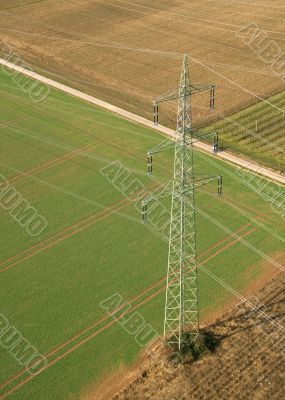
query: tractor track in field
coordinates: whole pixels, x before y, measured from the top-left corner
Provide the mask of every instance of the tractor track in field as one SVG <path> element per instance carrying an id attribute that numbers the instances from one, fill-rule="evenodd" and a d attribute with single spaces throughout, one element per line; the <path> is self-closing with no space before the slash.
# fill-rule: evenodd
<path id="1" fill-rule="evenodd" d="M 125 156 L 129 157 L 131 159 L 136 159 L 138 158 L 146 162 L 146 157 L 139 153 L 127 151 L 127 150 L 118 144 L 112 143 L 114 142 L 104 140 L 101 136 L 97 136 L 82 129 L 82 128 L 75 126 L 60 118 L 56 118 L 59 120 L 71 129 L 79 132 L 86 137 L 89 138 L 95 139 L 95 141 L 80 148 L 75 149 L 59 157 L 49 161 L 45 163 L 34 167 L 29 170 L 22 172 L 10 178 L 8 182 L 12 184 L 18 182 L 27 178 L 27 175 L 31 176 L 53 167 L 60 164 L 64 162 L 75 158 L 85 152 L 92 149 L 93 146 L 98 142 L 105 144 L 113 148 Z M 27 104 L 24 102 L 20 101 L 17 97 L 10 94 L 4 94 L 7 96 L 22 103 Z M 27 117 L 22 117 L 18 118 L 6 122 L 9 123 L 13 123 L 19 120 L 27 119 Z M 40 112 L 47 116 L 52 116 L 51 113 L 41 108 Z M 170 171 L 163 166 L 159 165 L 159 169 L 163 170 L 168 173 Z M 46 142 L 50 145 L 54 144 L 52 143 Z M 136 157 L 133 155 L 136 154 Z"/>
<path id="2" fill-rule="evenodd" d="M 151 295 L 122 314 L 114 320 L 110 321 L 109 323 L 93 333 L 89 336 L 69 349 L 64 353 L 60 355 L 51 361 L 42 369 L 40 373 L 44 372 L 46 370 L 75 350 L 95 337 L 107 329 L 111 326 L 115 324 L 122 318 L 130 312 L 135 310 L 143 305 L 149 301 L 162 291 L 165 288 L 163 287 L 156 292 L 151 294 Z M 0 399 L 2 399 L 14 392 L 34 378 L 37 375 L 29 375 L 29 376 L 9 390 L 5 394 L 0 395 Z"/>
<path id="3" fill-rule="evenodd" d="M 61 163 L 67 160 L 75 158 L 79 155 L 90 149 L 95 143 L 90 144 L 78 149 L 73 150 L 69 153 L 47 163 L 42 165 L 43 169 L 39 166 L 34 168 L 30 171 L 36 171 L 33 173 L 37 173 L 52 167 Z M 96 141 L 106 144 L 112 147 L 118 151 L 125 156 L 127 155 L 130 159 L 136 159 L 138 158 L 145 161 L 145 157 L 138 153 L 137 152 L 135 158 L 133 152 L 129 152 L 123 148 L 119 145 L 105 140 L 101 137 L 96 137 Z M 243 207 L 250 212 L 256 213 L 255 218 L 259 219 L 263 222 L 266 222 L 264 218 L 268 219 L 272 221 L 274 219 L 266 214 L 256 210 L 254 208 L 247 206 Z M 75 127 L 67 122 L 67 124 L 71 128 L 77 130 L 87 137 L 94 137 L 94 135 L 88 133 L 79 127 Z M 158 169 L 161 169 L 168 174 L 169 170 L 165 167 L 160 165 Z M 26 171 L 27 172 L 20 173 L 19 176 L 20 177 L 30 172 Z M 47 115 L 51 115 L 46 111 L 41 110 Z M 18 178 L 16 176 L 9 181 L 13 183 L 13 179 Z M 238 204 L 232 199 L 230 199 L 232 202 Z"/>
<path id="4" fill-rule="evenodd" d="M 45 356 L 48 356 L 59 350 L 64 347 L 83 333 L 84 333 L 96 326 L 104 320 L 108 318 L 109 317 L 105 316 L 100 319 L 93 324 L 85 328 L 84 328 L 65 342 L 58 346 L 48 353 L 45 354 Z M 144 290 L 134 297 L 128 300 L 130 303 L 135 301 L 142 296 L 162 282 L 166 279 L 166 275 L 165 275 L 157 281 L 152 284 L 146 288 Z M 216 242 L 198 256 L 198 258 L 199 258 L 207 254 L 208 252 L 214 248 L 230 239 L 231 235 L 229 235 L 224 238 Z M 241 227 L 235 232 L 236 234 L 242 231 L 247 228 L 251 224 L 246 224 Z M 114 310 L 114 313 L 120 310 L 121 308 L 120 306 L 119 308 Z M 0 385 L 0 390 L 3 386 L 4 385 Z M 7 383 L 9 382 L 5 382 L 5 386 Z"/>
<path id="5" fill-rule="evenodd" d="M 257 218 L 261 219 L 264 222 L 273 221 L 274 223 L 275 219 L 271 216 L 269 215 L 251 207 L 244 204 L 242 204 L 242 208 L 246 210 L 251 213 L 255 213 L 256 217 Z M 226 198 L 235 205 L 239 208 L 241 208 L 241 204 L 237 201 L 227 194 Z M 228 204 L 230 205 L 229 201 Z M 225 202 L 227 201 L 225 200 L 224 200 Z M 267 220 L 269 221 L 266 221 Z"/>
<path id="6" fill-rule="evenodd" d="M 204 256 L 210 251 L 216 247 L 220 244 L 221 244 L 228 240 L 233 235 L 229 235 L 222 239 L 221 239 L 210 246 L 203 252 L 200 255 L 199 253 L 197 258 L 201 258 L 199 257 Z M 233 233 L 237 234 L 243 231 L 252 224 L 250 223 L 248 223 L 242 226 Z"/>
<path id="7" fill-rule="evenodd" d="M 69 231 L 74 228 L 81 225 L 82 224 L 101 214 L 102 212 L 107 211 L 111 209 L 116 205 L 118 205 L 124 201 L 126 199 L 121 199 L 121 200 L 106 208 L 102 210 L 101 210 L 95 214 L 84 219 L 78 222 L 51 236 L 39 243 L 5 260 L 0 263 L 0 267 L 19 257 L 23 255 L 24 256 L 32 250 L 35 249 L 40 251 L 41 250 L 41 246 L 45 244 L 49 244 L 48 242 L 59 237 L 62 234 Z M 18 259 L 19 263 L 23 258 L 19 260 Z M 1 268 L 0 272 L 4 271 Z M 35 252 L 31 253 L 35 255 Z"/>
<path id="8" fill-rule="evenodd" d="M 64 357 L 75 350 L 80 346 L 99 334 L 115 323 L 124 316 L 130 312 L 133 311 L 150 300 L 157 295 L 163 290 L 165 290 L 165 285 L 137 304 L 127 310 L 114 320 L 93 333 L 89 336 L 78 343 L 77 343 L 71 348 L 51 361 L 43 371 L 62 359 Z M 48 352 L 44 355 L 48 357 L 54 354 L 86 333 L 110 318 L 110 315 L 105 315 L 91 325 L 81 330 L 69 339 Z M 146 288 L 140 293 L 129 300 L 126 301 L 129 303 L 133 303 L 160 284 L 166 279 L 166 275 Z M 238 242 L 237 237 L 230 242 L 200 262 L 200 264 L 204 264 L 233 245 Z M 224 238 L 211 245 L 207 250 L 200 254 L 198 258 L 203 256 L 216 247 L 224 243 L 233 236 L 229 235 Z M 8 385 L 28 372 L 25 369 L 20 371 L 1 385 L 0 389 Z M 0 396 L 1 399 L 15 391 L 34 377 L 32 375 L 12 388 L 11 390 Z M 241 237 L 247 236 L 257 228 L 251 228 L 251 229 L 243 233 Z M 235 233 L 239 233 L 251 225 L 247 224 L 239 228 Z M 122 310 L 126 303 L 124 303 L 112 312 L 114 314 Z"/>
<path id="9" fill-rule="evenodd" d="M 95 144 L 90 144 L 84 146 L 80 148 L 75 149 L 67 153 L 66 154 L 42 164 L 31 169 L 20 173 L 19 174 L 14 176 L 9 179 L 8 180 L 10 184 L 14 184 L 24 179 L 28 176 L 32 176 L 36 174 L 58 165 L 68 160 L 71 160 L 76 157 L 89 150 L 91 150 L 94 145 Z"/>
<path id="10" fill-rule="evenodd" d="M 75 350 L 79 347 L 111 326 L 117 321 L 113 320 L 76 344 L 65 352 L 52 360 L 45 369 L 50 367 Z M 46 357 L 53 355 L 63 348 L 85 333 L 99 325 L 110 317 L 109 315 L 103 317 L 88 327 L 79 332 L 67 341 L 58 346 L 54 349 L 47 353 Z M 68 154 L 51 161 L 41 166 L 34 168 L 28 172 L 38 173 L 60 163 L 78 156 L 81 153 L 76 153 L 85 147 L 72 151 Z M 149 301 L 166 288 L 164 286 L 156 291 L 121 315 L 116 319 L 121 319 L 126 315 Z M 236 243 L 238 240 L 234 239 L 213 254 L 210 255 L 200 263 L 204 264 Z M 71 233 L 69 233 L 44 247 L 39 249 L 41 251 L 80 231 L 95 222 L 97 222 L 97 218 L 95 221 L 89 223 Z M 147 288 L 138 295 L 131 299 L 130 302 L 134 302 L 152 289 L 157 286 L 165 280 L 165 276 L 158 281 Z M 0 399 L 15 391 L 33 378 L 33 375 L 18 384 L 9 391 L 2 395 L 0 395 Z M 219 245 L 223 243 L 231 237 L 230 234 L 229 236 L 219 241 L 211 246 L 203 253 L 200 256 L 204 255 Z M 134 158 L 134 153 L 127 152 L 118 145 L 112 143 L 112 147 L 124 154 Z M 24 370 L 21 375 L 21 372 L 13 378 L 3 384 L 0 388 L 5 387 L 26 372 L 26 370 Z M 98 216 L 98 221 L 116 211 L 112 209 L 109 213 Z M 247 236 L 257 229 L 252 227 L 250 230 L 242 234 L 241 237 Z M 25 174 L 25 172 L 13 178 L 17 181 Z M 238 232 L 251 224 L 247 224 L 237 231 Z M 137 155 L 137 158 L 144 159 L 142 155 Z M 108 143 L 100 138 L 101 139 L 97 139 L 103 143 Z M 16 264 L 11 264 L 8 269 L 12 268 Z M 128 205 L 120 205 L 119 209 L 120 209 Z M 79 225 L 83 223 L 82 221 L 73 225 Z M 95 215 L 102 213 L 105 210 L 102 210 Z M 120 311 L 120 308 L 114 311 L 116 312 Z M 126 198 L 117 203 L 123 202 Z M 32 253 L 29 257 L 35 254 L 37 253 Z M 3 272 L 7 269 L 3 268 L 5 269 L 0 271 Z M 20 262 L 27 258 L 23 258 Z M 87 219 L 91 218 L 96 216 L 92 216 Z M 51 238 L 46 239 L 50 240 Z"/>
<path id="11" fill-rule="evenodd" d="M 120 146 L 113 143 L 110 143 L 100 138 L 96 138 L 96 141 L 88 145 L 72 150 L 61 156 L 45 163 L 34 167 L 28 170 L 22 172 L 12 177 L 8 180 L 10 184 L 14 184 L 26 179 L 27 178 L 47 170 L 63 163 L 74 159 L 80 156 L 89 151 L 99 142 L 106 144 L 122 154 L 123 155 L 128 157 L 133 160 L 138 159 L 146 162 L 146 158 L 145 158 L 140 154 L 128 151 L 124 149 Z M 159 169 L 163 170 L 168 173 L 169 171 L 168 169 L 162 166 L 159 166 Z M 136 173 L 136 171 L 129 168 L 127 169 Z M 133 155 L 136 154 L 136 159 Z M 87 158 L 92 159 L 92 156 Z M 111 163 L 114 160 L 110 160 Z M 95 162 L 97 160 L 94 158 Z"/>
<path id="12" fill-rule="evenodd" d="M 264 223 L 269 222 L 275 222 L 275 219 L 271 216 L 251 207 L 247 206 L 243 204 L 242 205 L 237 201 L 227 194 L 220 197 L 220 201 L 224 202 L 226 204 L 233 209 L 234 209 L 247 218 L 250 218 L 242 213 L 242 212 L 246 213 L 250 213 L 250 217 L 255 218 L 259 220 Z M 202 193 L 212 196 L 216 196 L 215 195 L 206 190 L 198 190 Z M 255 213 L 252 216 L 251 213 Z"/>
<path id="13" fill-rule="evenodd" d="M 73 129 L 75 129 L 83 134 L 88 138 L 92 137 L 92 138 L 96 137 L 95 141 L 80 148 L 74 149 L 59 157 L 20 173 L 10 178 L 9 181 L 10 184 L 18 183 L 18 182 L 36 174 L 58 165 L 82 155 L 92 149 L 94 145 L 98 142 L 105 144 L 119 152 L 123 155 L 128 157 L 133 160 L 139 159 L 146 162 L 146 157 L 139 153 L 127 151 L 126 149 L 119 145 L 105 140 L 101 137 L 97 137 L 91 134 L 87 134 L 85 131 L 78 127 L 74 127 L 70 124 L 66 124 Z M 165 167 L 163 165 L 159 165 L 158 169 L 162 170 L 168 174 L 169 170 Z M 44 112 L 46 114 L 50 113 Z M 51 142 L 47 144 L 52 144 Z M 136 157 L 133 155 L 136 154 Z"/>
<path id="14" fill-rule="evenodd" d="M 240 241 L 236 237 L 235 239 L 226 245 L 224 246 L 213 254 L 212 254 L 209 256 L 201 263 L 202 265 L 210 260 L 214 257 L 222 252 L 233 245 L 234 244 Z M 257 229 L 255 226 L 248 231 L 242 234 L 239 238 L 242 238 L 249 235 L 251 233 L 257 230 Z"/>
<path id="15" fill-rule="evenodd" d="M 13 256 L 8 259 L 1 262 L 0 267 L 12 261 L 21 256 L 23 257 L 9 265 L 1 269 L 0 274 L 12 268 L 17 265 L 21 262 L 46 249 L 51 247 L 69 237 L 98 222 L 114 213 L 119 211 L 124 208 L 136 201 L 141 197 L 147 193 L 143 193 L 140 197 L 135 197 L 134 199 L 124 198 L 110 206 L 100 211 L 93 215 L 88 217 L 83 220 L 76 223 L 72 225 L 39 243 Z M 151 185 L 148 189 L 152 188 L 155 185 Z M 35 251 L 28 253 L 34 249 Z M 77 229 L 71 230 L 77 227 Z M 51 244 L 49 242 L 52 240 Z M 79 226 L 83 224 L 83 226 Z M 66 233 L 63 235 L 61 234 Z"/>
<path id="16" fill-rule="evenodd" d="M 20 178 L 24 175 L 30 172 L 34 171 L 37 173 L 59 164 L 66 161 L 74 158 L 88 150 L 92 148 L 95 143 L 84 146 L 84 147 L 76 149 L 65 155 L 40 166 L 33 168 L 32 170 L 21 173 L 9 180 L 12 183 L 14 183 L 14 179 Z M 265 218 L 272 220 L 268 215 L 256 210 L 251 207 L 243 206 L 251 212 L 255 212 L 256 216 L 255 217 L 262 220 L 262 222 L 265 222 Z M 111 143 L 111 147 L 112 147 L 119 151 L 121 154 L 129 156 L 130 159 L 135 159 L 134 153 L 127 151 L 120 146 L 113 143 Z M 101 138 L 96 138 L 99 142 L 110 145 L 110 143 Z M 144 157 L 140 154 L 136 153 L 137 158 L 144 160 Z M 161 165 L 161 169 L 165 171 L 165 172 L 169 172 L 168 169 Z M 77 129 L 86 135 L 86 132 L 79 128 Z M 238 204 L 232 199 L 230 199 L 232 202 Z M 94 136 L 92 135 L 87 135 L 87 137 Z M 1 268 L 2 263 L 0 263 Z"/>
<path id="17" fill-rule="evenodd" d="M 55 241 L 47 244 L 43 247 L 40 246 L 48 242 L 62 233 L 86 221 L 95 216 L 91 216 L 84 220 L 71 226 L 40 243 L 4 261 L 0 262 L 0 268 L 4 265 L 23 254 L 23 255 L 32 249 L 40 247 L 40 248 L 31 254 L 25 256 L 21 259 L 4 268 L 0 269 L 0 273 L 8 270 L 17 265 L 21 262 L 29 258 L 43 250 L 50 247 L 68 237 L 78 232 L 83 229 L 81 228 L 71 234 L 67 234 L 66 236 Z M 65 155 L 42 165 L 43 169 L 42 170 L 40 166 L 33 169 L 37 173 L 42 171 L 67 160 L 67 155 Z M 134 157 L 134 153 L 127 152 L 127 151 L 117 144 L 111 143 L 111 146 L 120 151 L 124 155 L 128 154 L 132 160 L 137 158 Z M 24 175 L 29 172 L 24 172 L 10 179 L 9 183 L 10 182 L 14 183 L 14 180 L 18 181 Z M 73 155 L 74 151 L 72 151 L 69 156 L 71 159 L 78 156 L 80 152 Z M 110 145 L 110 143 L 101 138 L 98 140 L 105 144 Z M 144 160 L 144 156 L 137 154 L 137 157 Z M 113 210 L 107 215 L 103 217 L 105 217 L 118 210 Z M 162 169 L 167 172 L 169 171 L 164 167 Z M 83 227 L 87 227 L 91 225 L 91 223 Z M 93 221 L 97 223 L 97 220 Z M 93 146 L 91 145 L 85 145 L 88 146 Z M 102 209 L 99 213 L 103 211 Z M 124 201 L 125 199 L 120 200 Z M 54 163 L 57 161 L 55 165 Z"/>
<path id="18" fill-rule="evenodd" d="M 56 353 L 63 348 L 85 333 L 99 325 L 111 317 L 108 315 L 103 317 L 88 327 L 79 332 L 68 340 L 46 354 L 47 358 L 48 357 Z M 78 343 L 61 355 L 52 360 L 47 367 L 48 368 L 60 360 L 97 335 L 105 330 L 117 321 L 111 321 L 109 323 Z M 124 318 L 123 316 L 144 304 L 161 292 L 165 288 L 164 286 L 157 291 L 149 296 L 138 304 L 134 306 L 129 310 L 121 315 L 118 319 Z M 147 288 L 138 295 L 131 299 L 130 302 L 133 302 L 161 283 L 165 280 L 165 276 Z M 219 250 L 205 259 L 202 264 L 208 261 L 236 243 L 238 239 L 235 239 Z M 79 154 L 73 154 L 81 148 L 76 150 L 69 153 L 71 154 L 59 158 L 48 163 L 47 168 L 54 165 L 54 163 L 60 160 L 64 161 L 70 157 L 73 158 Z M 91 225 L 91 223 L 57 240 L 51 244 L 40 249 L 40 251 L 55 244 L 74 233 L 75 233 Z M 220 240 L 211 246 L 204 252 L 200 256 L 204 255 L 210 251 L 218 245 L 223 243 L 231 237 L 231 234 L 227 237 Z M 4 387 L 26 373 L 26 370 L 23 370 L 3 384 L 0 388 Z M 11 393 L 17 390 L 31 379 L 31 377 L 29 377 L 11 389 Z M 243 237 L 253 232 L 256 228 L 252 228 L 240 237 Z M 116 208 L 106 215 L 104 214 L 99 216 L 99 220 L 117 210 Z M 246 224 L 237 231 L 238 232 L 249 226 L 251 224 Z M 77 226 L 83 223 L 85 221 L 81 221 L 72 226 Z M 1 399 L 10 393 L 9 391 L 0 397 Z M 123 199 L 116 204 L 120 204 L 127 199 Z M 123 150 L 118 146 L 113 146 L 116 147 L 121 151 Z M 113 311 L 116 312 L 120 311 L 120 308 Z M 100 214 L 105 210 L 101 210 L 98 214 Z M 66 232 L 71 227 L 65 229 Z M 40 172 L 36 166 L 37 172 Z M 115 205 L 113 205 L 107 209 L 111 208 Z M 93 215 L 87 219 L 94 217 Z M 97 222 L 97 219 L 92 222 Z M 22 173 L 18 176 L 21 177 Z M 7 268 L 13 267 L 12 265 Z M 51 238 L 46 239 L 50 240 Z M 52 165 L 48 164 L 52 163 Z"/>
<path id="19" fill-rule="evenodd" d="M 82 329 L 74 335 L 67 340 L 48 352 L 43 355 L 46 357 L 48 357 L 54 354 L 71 343 L 76 339 L 80 337 L 103 322 L 110 318 L 108 314 L 101 317 L 101 318 L 90 325 Z M 139 294 L 128 300 L 128 303 L 132 303 L 137 300 L 151 290 L 157 286 L 165 280 L 165 276 L 157 281 L 146 288 L 141 292 Z M 0 385 L 0 389 L 6 386 L 14 380 L 20 376 L 27 372 L 25 368 L 16 374 Z M 122 310 L 125 304 L 124 304 L 114 310 L 113 313 L 116 313 Z"/>
<path id="20" fill-rule="evenodd" d="M 232 202 L 234 206 L 236 206 L 237 211 L 238 209 L 239 208 L 243 210 L 244 209 L 248 211 L 246 212 L 252 213 L 254 212 L 255 213 L 255 217 L 265 223 L 271 222 L 275 222 L 274 218 L 271 217 L 271 216 L 254 209 L 254 208 L 246 206 L 243 203 L 242 208 L 241 207 L 241 205 L 236 201 L 227 195 L 226 199 L 222 199 L 222 201 L 230 206 L 232 206 L 231 204 Z M 228 199 L 229 201 L 225 200 Z"/>
<path id="21" fill-rule="evenodd" d="M 121 206 L 111 210 L 111 211 L 98 216 L 94 220 L 83 226 L 61 237 L 50 243 L 31 253 L 23 258 L 0 270 L 2 273 L 7 271 L 24 261 L 45 250 L 50 248 L 68 238 L 76 234 L 89 227 L 114 213 L 115 212 L 117 212 L 131 204 L 131 203 L 126 202 L 126 204 L 121 205 Z"/>
<path id="22" fill-rule="evenodd" d="M 22 116 L 20 117 L 14 118 L 10 120 L 5 121 L 0 124 L 0 129 L 3 128 L 5 128 L 10 126 L 20 121 L 26 120 L 30 118 L 26 116 Z"/>

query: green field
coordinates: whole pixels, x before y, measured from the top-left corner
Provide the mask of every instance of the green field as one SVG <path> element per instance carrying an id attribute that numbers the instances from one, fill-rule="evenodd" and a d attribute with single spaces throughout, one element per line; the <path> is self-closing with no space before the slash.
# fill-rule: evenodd
<path id="1" fill-rule="evenodd" d="M 224 147 L 246 156 L 277 170 L 285 170 L 285 92 L 283 91 L 265 100 L 261 101 L 251 106 L 233 114 L 207 127 L 207 130 L 214 130 L 218 132 L 223 143 Z"/>
<path id="2" fill-rule="evenodd" d="M 17 87 L 12 79 L 0 72 L 0 85 L 1 173 L 48 222 L 48 228 L 38 237 L 31 237 L 11 216 L 7 210 L 0 208 L 1 226 L 1 270 L 0 311 L 38 351 L 47 355 L 48 363 L 46 368 L 36 376 L 29 375 L 7 351 L 0 347 L 0 399 L 27 400 L 81 399 L 88 389 L 96 392 L 95 385 L 107 374 L 122 366 L 131 364 L 141 350 L 135 339 L 102 310 L 99 303 L 117 292 L 156 329 L 162 332 L 165 278 L 167 263 L 167 243 L 158 232 L 141 223 L 141 215 L 134 205 L 136 195 L 117 188 L 124 188 L 124 181 L 119 181 L 118 187 L 108 181 L 100 171 L 118 159 L 130 173 L 128 183 L 138 182 L 148 188 L 171 177 L 173 153 L 164 154 L 155 159 L 154 170 L 156 179 L 146 176 L 146 152 L 164 139 L 156 132 L 136 125 L 72 97 L 53 90 L 45 101 L 36 105 Z M 197 219 L 199 261 L 217 277 L 242 294 L 266 274 L 272 274 L 284 260 L 284 222 L 260 192 L 257 179 L 231 166 L 199 152 L 195 152 L 196 172 L 224 175 L 224 196 L 217 199 L 215 185 L 204 188 L 197 195 L 198 214 Z M 201 319 L 205 321 L 228 304 L 240 301 L 232 293 L 204 272 L 199 272 Z M 238 233 L 251 247 L 232 238 L 229 231 Z M 262 258 L 261 252 L 275 260 L 276 264 Z M 278 192 L 279 188 L 272 184 L 269 190 Z"/>

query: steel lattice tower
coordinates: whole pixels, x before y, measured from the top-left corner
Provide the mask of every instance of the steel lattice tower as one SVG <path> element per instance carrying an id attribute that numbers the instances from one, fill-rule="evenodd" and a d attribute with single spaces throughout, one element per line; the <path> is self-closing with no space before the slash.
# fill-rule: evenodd
<path id="1" fill-rule="evenodd" d="M 212 177 L 197 179 L 194 174 L 193 145 L 195 141 L 213 135 L 217 144 L 217 137 L 215 133 L 203 135 L 192 129 L 192 112 L 191 107 L 192 95 L 206 90 L 210 90 L 210 109 L 214 108 L 215 85 L 194 85 L 190 84 L 189 67 L 189 58 L 186 54 L 184 58 L 179 88 L 162 97 L 155 100 L 154 105 L 154 122 L 158 124 L 158 104 L 165 101 L 178 99 L 178 111 L 175 143 L 168 140 L 148 152 L 148 166 L 149 174 L 152 174 L 152 155 L 175 146 L 174 174 L 171 185 L 167 185 L 159 194 L 151 196 L 143 201 L 143 218 L 146 222 L 147 203 L 151 200 L 169 195 L 172 199 L 170 229 L 168 263 L 164 331 L 164 336 L 168 343 L 175 345 L 180 349 L 183 341 L 183 334 L 187 332 L 191 334 L 191 340 L 196 340 L 199 334 L 199 309 L 196 252 L 195 192 L 196 188 L 208 183 L 217 177 Z M 218 177 L 219 183 L 218 193 L 221 194 L 222 177 Z"/>

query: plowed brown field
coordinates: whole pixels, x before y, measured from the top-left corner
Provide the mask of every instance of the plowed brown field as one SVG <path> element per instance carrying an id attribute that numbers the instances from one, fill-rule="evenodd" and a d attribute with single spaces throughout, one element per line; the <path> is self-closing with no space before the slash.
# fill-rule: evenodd
<path id="1" fill-rule="evenodd" d="M 0 10 L 1 25 L 0 37 L 6 41 L 28 62 L 37 70 L 58 80 L 141 115 L 151 118 L 151 99 L 177 84 L 181 65 L 181 56 L 176 54 L 165 54 L 141 51 L 141 49 L 174 53 L 188 53 L 192 56 L 191 73 L 193 80 L 199 83 L 216 83 L 218 87 L 217 109 L 219 113 L 228 113 L 258 100 L 256 96 L 266 96 L 284 88 L 283 80 L 274 74 L 269 64 L 265 62 L 237 37 L 236 32 L 242 27 L 253 21 L 285 52 L 285 31 L 284 27 L 285 7 L 280 0 L 272 0 L 269 4 L 262 0 L 251 2 L 192 0 L 194 1 L 166 0 L 159 1 L 139 0 L 133 2 L 125 0 L 72 0 L 64 1 L 50 0 L 34 1 L 30 0 L 22 1 L 1 1 Z M 196 105 L 196 120 L 204 118 L 205 99 L 200 99 Z M 164 122 L 170 124 L 176 119 L 170 109 L 165 112 Z"/>

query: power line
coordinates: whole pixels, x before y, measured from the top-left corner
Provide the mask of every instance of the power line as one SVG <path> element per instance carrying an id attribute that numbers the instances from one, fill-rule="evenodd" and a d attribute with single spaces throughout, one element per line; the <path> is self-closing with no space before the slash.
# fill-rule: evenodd
<path id="1" fill-rule="evenodd" d="M 25 35 L 37 37 L 41 37 L 46 39 L 62 41 L 67 42 L 77 43 L 98 47 L 102 47 L 113 48 L 121 50 L 125 50 L 142 52 L 149 53 L 159 54 L 169 56 L 180 56 L 181 58 L 182 53 L 173 52 L 165 51 L 150 49 L 135 47 L 122 46 L 105 43 L 95 43 L 82 41 L 73 39 L 65 38 L 61 38 L 53 36 L 46 35 L 35 33 L 28 32 L 5 28 L 0 27 L 0 30 L 8 31 Z"/>
<path id="2" fill-rule="evenodd" d="M 285 6 L 280 4 L 274 6 L 274 5 L 267 3 L 258 3 L 250 1 L 251 2 L 245 1 L 227 0 L 217 0 L 220 2 L 229 3 L 232 5 L 236 5 L 243 4 L 251 6 L 263 7 L 268 7 L 271 9 L 277 9 L 280 11 L 281 8 L 285 8 Z M 213 0 L 212 1 L 213 2 L 216 0 Z M 208 0 L 209 1 L 211 1 L 212 0 Z M 284 11 L 285 13 L 285 10 Z"/>
<path id="3" fill-rule="evenodd" d="M 246 92 L 249 94 L 270 105 L 274 108 L 284 113 L 284 110 L 273 104 L 269 101 L 265 99 L 264 99 L 258 95 L 247 89 L 235 82 L 216 71 L 212 68 L 206 64 L 195 58 L 191 56 L 191 60 L 207 69 L 218 76 L 227 81 L 233 85 Z"/>
<path id="4" fill-rule="evenodd" d="M 222 28 L 211 24 L 218 24 L 226 26 L 233 27 L 236 30 L 228 30 L 229 31 L 235 33 L 237 28 L 241 30 L 242 26 L 234 24 L 227 23 L 201 18 L 188 16 L 184 14 L 179 13 L 158 8 L 142 5 L 132 2 L 132 3 L 122 0 L 117 0 L 123 3 L 128 4 L 139 7 L 152 10 L 155 11 L 160 11 L 175 15 L 179 18 L 183 17 L 183 18 L 196 21 L 200 21 L 209 23 L 211 25 L 207 25 L 207 28 L 214 29 L 222 29 L 226 31 L 227 31 L 227 28 Z M 102 0 L 94 0 L 97 2 L 108 4 L 108 5 L 116 7 L 122 7 L 107 2 Z M 270 30 L 265 30 L 266 32 L 278 34 L 285 35 L 285 32 L 282 32 Z M 129 9 L 134 11 L 136 12 L 137 11 L 133 9 Z M 164 16 L 157 16 L 160 17 L 164 18 Z"/>
<path id="5" fill-rule="evenodd" d="M 0 30 L 4 30 L 27 35 L 38 37 L 42 37 L 46 39 L 71 42 L 75 43 L 79 43 L 97 47 L 116 48 L 114 49 L 125 50 L 136 51 L 150 53 L 158 54 L 168 56 L 173 56 L 177 57 L 182 55 L 182 53 L 156 50 L 140 48 L 136 48 L 124 46 L 120 46 L 111 44 L 103 43 L 94 43 L 81 41 L 73 39 L 61 38 L 29 32 L 21 31 L 5 28 L 0 27 Z M 284 111 L 273 104 L 252 92 L 216 71 L 206 64 L 196 58 L 192 57 L 191 56 L 191 60 L 201 65 L 222 78 L 223 79 L 238 87 L 242 90 L 248 93 L 262 101 L 268 104 L 282 112 Z"/>

